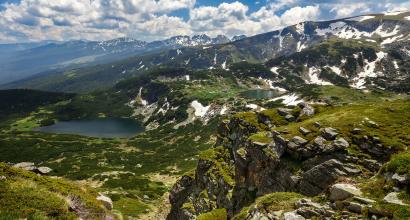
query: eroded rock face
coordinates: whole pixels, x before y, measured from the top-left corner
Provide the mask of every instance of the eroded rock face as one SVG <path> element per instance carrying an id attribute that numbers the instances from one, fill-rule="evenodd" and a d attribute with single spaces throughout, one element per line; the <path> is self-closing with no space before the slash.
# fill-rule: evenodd
<path id="1" fill-rule="evenodd" d="M 322 128 L 320 133 L 317 137 L 299 136 L 290 137 L 284 132 L 270 131 L 266 137 L 271 138 L 271 142 L 260 143 L 256 141 L 249 141 L 249 136 L 261 130 L 243 119 L 234 118 L 229 121 L 222 122 L 218 130 L 217 139 L 213 155 L 220 155 L 213 159 L 200 159 L 196 170 L 195 177 L 184 176 L 176 183 L 171 192 L 170 199 L 173 208 L 167 219 L 192 219 L 202 213 L 218 208 L 226 208 L 229 217 L 233 216 L 245 206 L 254 202 L 256 197 L 276 192 L 296 192 L 308 196 L 315 196 L 325 192 L 338 180 L 343 177 L 351 177 L 362 173 L 356 166 L 357 159 L 348 154 L 347 149 L 350 145 L 346 138 L 335 129 L 330 127 Z M 315 207 L 313 202 L 302 205 L 296 211 L 285 214 L 288 219 L 310 218 L 314 216 L 328 216 L 332 215 L 329 207 Z M 249 219 L 256 217 L 271 219 L 274 213 L 266 213 L 259 211 L 250 214 Z M 284 117 L 290 114 L 290 109 L 279 109 L 278 113 Z M 275 125 L 263 118 L 260 123 L 264 123 L 267 129 Z M 358 210 L 357 206 L 352 205 L 351 209 Z M 280 213 L 282 219 L 285 213 Z M 295 166 L 299 167 L 295 173 Z M 220 170 L 223 166 L 226 170 Z"/>

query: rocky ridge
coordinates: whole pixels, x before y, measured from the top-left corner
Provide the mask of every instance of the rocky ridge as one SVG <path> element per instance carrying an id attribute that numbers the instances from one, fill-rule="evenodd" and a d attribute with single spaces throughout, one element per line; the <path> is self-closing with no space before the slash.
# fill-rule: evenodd
<path id="1" fill-rule="evenodd" d="M 219 126 L 218 137 L 215 147 L 201 154 L 196 171 L 183 176 L 171 190 L 170 199 L 172 206 L 168 219 L 195 219 L 205 213 L 211 213 L 219 209 L 225 209 L 228 218 L 241 219 L 310 219 L 314 217 L 322 219 L 339 218 L 346 219 L 350 217 L 378 219 L 384 217 L 391 218 L 401 216 L 394 210 L 385 208 L 382 204 L 394 204 L 407 211 L 408 201 L 404 202 L 400 199 L 404 189 L 408 188 L 408 176 L 388 173 L 382 164 L 388 162 L 391 155 L 399 150 L 383 143 L 375 136 L 357 135 L 364 131 L 353 126 L 346 132 L 317 122 L 310 125 L 309 132 L 299 135 L 294 135 L 286 129 L 282 130 L 280 125 L 291 125 L 296 122 L 287 122 L 283 109 L 275 109 L 255 113 L 249 112 L 239 113 Z M 384 203 L 367 197 L 361 190 L 369 187 L 360 179 L 372 177 L 377 181 L 389 182 L 391 191 L 383 198 Z M 305 120 L 300 114 L 304 108 L 315 109 L 307 104 L 301 104 L 298 111 L 290 110 L 299 122 Z M 370 156 L 365 158 L 356 153 L 352 153 L 353 148 Z M 308 129 L 299 127 L 303 132 Z"/>

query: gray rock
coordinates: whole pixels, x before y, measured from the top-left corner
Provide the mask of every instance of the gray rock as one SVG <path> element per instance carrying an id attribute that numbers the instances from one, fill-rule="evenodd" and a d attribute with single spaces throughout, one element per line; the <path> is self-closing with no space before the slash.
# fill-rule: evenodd
<path id="1" fill-rule="evenodd" d="M 334 145 L 339 149 L 344 149 L 348 147 L 349 147 L 349 143 L 343 138 L 341 137 L 333 141 L 333 145 Z"/>
<path id="2" fill-rule="evenodd" d="M 306 219 L 302 216 L 298 214 L 294 211 L 292 212 L 288 212 L 284 213 L 284 220 L 304 220 Z"/>
<path id="3" fill-rule="evenodd" d="M 304 105 L 300 113 L 299 117 L 302 116 L 306 115 L 307 116 L 311 116 L 315 114 L 315 109 L 313 107 L 306 103 L 304 103 Z"/>
<path id="4" fill-rule="evenodd" d="M 318 128 L 321 127 L 321 123 L 319 122 L 315 122 L 313 125 Z"/>
<path id="5" fill-rule="evenodd" d="M 1 180 L 5 180 L 8 179 L 4 176 L 0 176 L 0 182 Z"/>
<path id="6" fill-rule="evenodd" d="M 306 145 L 308 142 L 308 141 L 298 136 L 294 136 L 291 141 L 300 146 Z"/>
<path id="7" fill-rule="evenodd" d="M 108 197 L 102 194 L 98 194 L 100 195 L 96 198 L 97 200 L 102 202 L 105 207 L 109 210 L 112 210 L 113 206 L 113 204 L 112 200 Z"/>
<path id="8" fill-rule="evenodd" d="M 293 111 L 291 109 L 283 108 L 278 108 L 277 111 L 279 115 L 284 116 L 288 115 Z"/>
<path id="9" fill-rule="evenodd" d="M 376 202 L 375 200 L 370 199 L 358 196 L 354 196 L 353 199 L 363 204 L 372 204 Z"/>
<path id="10" fill-rule="evenodd" d="M 363 193 L 359 189 L 354 186 L 350 184 L 335 184 L 330 188 L 330 192 L 329 199 L 332 201 L 339 201 L 344 200 L 350 198 L 354 196 L 361 196 L 362 194 Z"/>
<path id="11" fill-rule="evenodd" d="M 312 132 L 310 130 L 303 127 L 299 127 L 299 130 L 301 134 L 306 135 Z"/>
<path id="12" fill-rule="evenodd" d="M 290 122 L 291 122 L 295 121 L 295 117 L 293 115 L 289 114 L 285 116 L 285 119 Z"/>
<path id="13" fill-rule="evenodd" d="M 321 130 L 323 137 L 327 140 L 334 140 L 339 133 L 338 134 L 337 130 L 331 127 L 325 127 L 327 128 L 322 128 Z"/>
<path id="14" fill-rule="evenodd" d="M 392 192 L 388 194 L 384 197 L 383 201 L 388 203 L 400 205 L 406 206 L 410 206 L 409 205 L 404 203 L 403 201 L 398 198 L 398 194 L 400 194 L 396 192 Z"/>
<path id="15" fill-rule="evenodd" d="M 310 196 L 314 196 L 319 194 L 323 192 L 332 184 L 341 177 L 346 176 L 352 176 L 357 175 L 362 172 L 352 165 L 345 164 L 335 159 L 331 159 L 324 162 L 313 167 L 309 170 L 302 174 L 302 177 L 299 184 L 299 190 L 302 194 Z"/>
<path id="16" fill-rule="evenodd" d="M 358 128 L 354 128 L 351 132 L 351 133 L 356 134 L 360 134 L 362 131 L 362 129 Z"/>
<path id="17" fill-rule="evenodd" d="M 395 182 L 399 184 L 408 184 L 410 181 L 410 179 L 408 175 L 407 174 L 401 175 L 400 175 L 396 173 L 394 175 L 393 173 L 392 180 Z"/>
<path id="18" fill-rule="evenodd" d="M 34 163 L 30 162 L 20 162 L 22 163 L 18 163 L 14 165 L 13 166 L 13 167 L 20 168 L 25 170 L 32 171 L 36 170 L 36 166 L 35 168 Z"/>
<path id="19" fill-rule="evenodd" d="M 317 136 L 314 140 L 314 142 L 313 140 L 314 145 L 319 147 L 324 145 L 326 141 L 322 136 Z"/>
<path id="20" fill-rule="evenodd" d="M 361 213 L 363 209 L 363 205 L 359 204 L 360 203 L 350 202 L 349 205 L 346 206 L 346 209 L 352 212 L 360 214 Z"/>
<path id="21" fill-rule="evenodd" d="M 52 170 L 51 168 L 47 167 L 39 167 L 34 171 L 37 173 L 42 174 L 40 175 L 45 175 L 49 174 Z"/>

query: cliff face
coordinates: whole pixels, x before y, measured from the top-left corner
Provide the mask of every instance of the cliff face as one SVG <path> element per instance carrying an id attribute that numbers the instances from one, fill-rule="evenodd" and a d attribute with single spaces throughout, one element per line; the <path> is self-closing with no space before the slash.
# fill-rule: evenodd
<path id="1" fill-rule="evenodd" d="M 228 218 L 232 218 L 245 207 L 254 202 L 256 198 L 269 194 L 281 192 L 294 192 L 301 196 L 312 197 L 325 194 L 334 183 L 343 181 L 347 182 L 362 178 L 368 178 L 376 174 L 382 164 L 398 149 L 394 147 L 385 145 L 378 137 L 366 136 L 361 128 L 345 127 L 337 129 L 314 122 L 314 108 L 306 103 L 292 109 L 279 109 L 267 110 L 260 113 L 239 113 L 229 120 L 220 124 L 218 131 L 218 137 L 215 147 L 201 154 L 195 174 L 183 176 L 172 189 L 170 197 L 172 209 L 167 219 L 195 219 L 198 215 L 222 208 L 226 209 Z M 288 114 L 292 114 L 299 122 L 290 122 L 286 120 Z M 354 148 L 367 156 L 362 158 L 361 153 L 352 153 Z M 306 128 L 297 126 L 304 123 Z M 248 218 L 254 214 L 248 214 Z"/>

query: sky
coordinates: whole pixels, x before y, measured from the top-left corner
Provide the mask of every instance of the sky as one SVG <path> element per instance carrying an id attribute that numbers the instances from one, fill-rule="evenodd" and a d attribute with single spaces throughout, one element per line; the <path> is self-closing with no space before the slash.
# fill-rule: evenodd
<path id="1" fill-rule="evenodd" d="M 410 10 L 410 0 L 258 0 L 254 1 L 248 0 L 0 0 L 0 43 L 33 42 L 47 40 L 65 41 L 72 40 L 107 40 L 120 37 L 128 37 L 148 41 L 158 40 L 178 35 L 187 35 L 206 34 L 213 37 L 220 34 L 230 37 L 243 34 L 250 36 L 275 30 L 290 25 L 309 20 L 312 21 L 333 19 L 371 13 Z"/>

